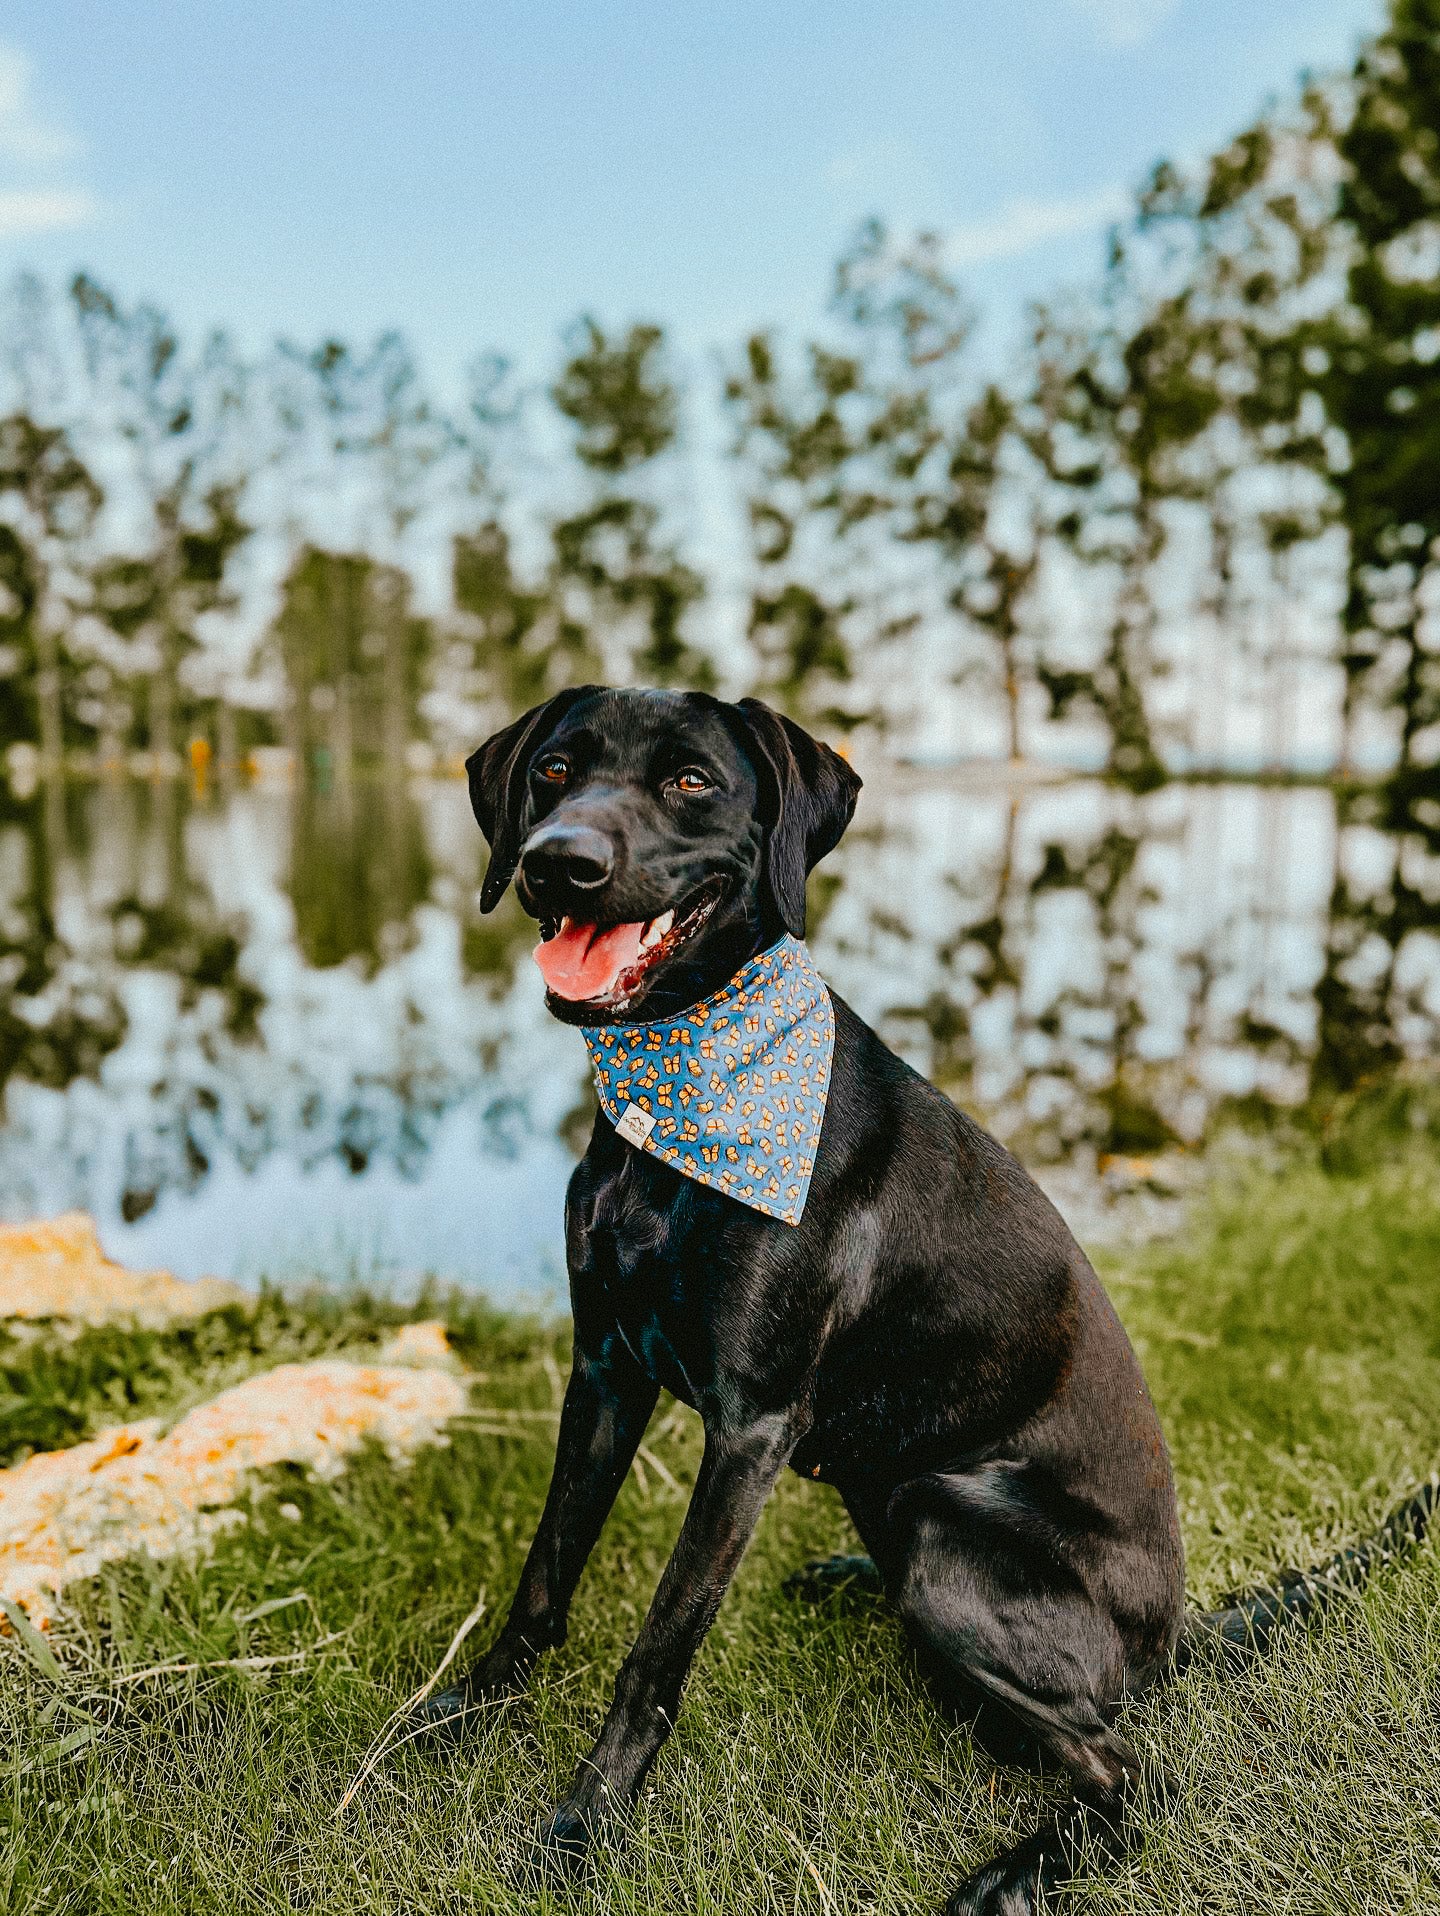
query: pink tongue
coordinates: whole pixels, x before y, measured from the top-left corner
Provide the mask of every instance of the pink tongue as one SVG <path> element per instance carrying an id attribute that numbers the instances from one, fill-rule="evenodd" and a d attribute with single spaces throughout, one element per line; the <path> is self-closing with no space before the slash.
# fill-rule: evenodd
<path id="1" fill-rule="evenodd" d="M 554 937 L 537 945 L 533 954 L 550 991 L 566 1000 L 581 1001 L 605 996 L 623 972 L 639 959 L 644 922 L 620 924 L 598 933 L 593 925 L 570 924 Z"/>

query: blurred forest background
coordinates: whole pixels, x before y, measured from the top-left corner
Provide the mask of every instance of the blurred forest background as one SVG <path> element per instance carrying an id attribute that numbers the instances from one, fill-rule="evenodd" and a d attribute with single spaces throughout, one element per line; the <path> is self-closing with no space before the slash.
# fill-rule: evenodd
<path id="1" fill-rule="evenodd" d="M 293 345 L 248 362 L 223 337 L 180 339 L 160 310 L 82 276 L 60 291 L 22 277 L 5 300 L 0 435 L 0 728 L 11 765 L 177 769 L 192 738 L 228 766 L 257 746 L 287 746 L 310 769 L 450 756 L 551 687 L 583 677 L 757 690 L 830 729 L 884 728 L 894 747 L 982 744 L 981 711 L 1011 756 L 1040 750 L 1052 727 L 1078 720 L 1112 776 L 1138 786 L 1235 756 L 1245 699 L 1265 708 L 1251 756 L 1262 769 L 1292 769 L 1307 742 L 1313 769 L 1418 772 L 1435 758 L 1440 659 L 1431 609 L 1440 508 L 1440 5 L 1397 0 L 1392 23 L 1349 72 L 1311 81 L 1193 173 L 1158 165 L 1114 239 L 1104 281 L 1037 312 L 1027 349 L 1000 379 L 984 379 L 966 356 L 972 316 L 935 236 L 905 242 L 867 225 L 839 263 L 823 325 L 805 342 L 757 333 L 687 386 L 660 325 L 574 324 L 551 382 L 531 390 L 499 354 L 481 354 L 463 405 L 443 403 L 401 337 Z"/>
<path id="2" fill-rule="evenodd" d="M 240 353 L 224 335 L 182 339 L 160 308 L 82 274 L 62 288 L 22 276 L 4 294 L 0 347 L 0 808 L 19 834 L 0 935 L 0 1076 L 61 1088 L 99 1065 L 133 1019 L 60 923 L 55 874 L 80 813 L 102 824 L 127 773 L 179 792 L 285 781 L 294 807 L 291 892 L 308 963 L 382 962 L 435 876 L 399 775 L 449 772 L 485 733 L 561 684 L 589 678 L 760 693 L 851 749 L 866 771 L 998 759 L 1101 775 L 1123 796 L 1206 779 L 1330 786 L 1335 820 L 1304 1029 L 1242 996 L 1227 1014 L 1252 1050 L 1283 1053 L 1288 1097 L 1350 1086 L 1431 1042 L 1440 901 L 1440 0 L 1399 0 L 1350 70 L 1307 78 L 1203 165 L 1157 165 L 1112 237 L 1103 277 L 1035 309 L 1023 346 L 997 371 L 977 348 L 966 290 L 946 271 L 943 235 L 898 236 L 869 222 L 843 253 L 809 339 L 761 332 L 686 366 L 659 325 L 575 321 L 543 380 L 482 349 L 461 397 L 436 392 L 402 335 Z M 1103 1114 L 1083 1131 L 1114 1149 L 1165 1143 L 1177 1121 L 1162 1096 L 1135 1089 L 1134 953 L 1114 927 L 1145 915 L 1136 849 L 1149 827 L 1111 811 L 1087 848 L 1037 844 L 1025 899 L 1078 886 L 1095 907 L 1108 1047 Z M 243 962 L 244 933 L 185 876 L 173 845 L 168 882 L 110 888 L 107 963 L 184 971 L 188 994 L 221 991 L 225 1031 L 242 1040 L 266 995 Z M 975 1064 L 974 1003 L 1017 988 L 1015 808 L 969 926 L 948 931 L 897 1013 L 926 1034 L 925 1067 L 960 1080 Z M 195 1181 L 208 1158 L 190 1114 L 161 1183 Z M 375 1151 L 340 1114 L 328 1134 L 354 1170 Z M 465 906 L 465 962 L 473 973 L 500 962 Z M 156 1177 L 127 1173 L 127 1217 L 153 1201 Z M 1036 1045 L 1063 1021 L 1058 999 L 1031 1021 Z"/>

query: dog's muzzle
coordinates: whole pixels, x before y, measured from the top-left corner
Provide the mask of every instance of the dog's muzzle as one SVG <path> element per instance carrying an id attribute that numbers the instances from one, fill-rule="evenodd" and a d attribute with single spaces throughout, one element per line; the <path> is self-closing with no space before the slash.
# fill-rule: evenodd
<path id="1" fill-rule="evenodd" d="M 613 878 L 618 862 L 614 842 L 596 828 L 584 825 L 555 823 L 543 826 L 528 840 L 520 861 L 519 874 L 524 894 L 540 902 L 569 892 L 588 893 L 602 888 Z"/>

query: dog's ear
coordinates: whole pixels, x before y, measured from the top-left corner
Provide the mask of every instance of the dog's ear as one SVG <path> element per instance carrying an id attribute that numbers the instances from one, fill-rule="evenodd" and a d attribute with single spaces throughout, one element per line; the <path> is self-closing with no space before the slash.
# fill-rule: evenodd
<path id="1" fill-rule="evenodd" d="M 849 764 L 828 746 L 756 698 L 739 700 L 761 788 L 762 821 L 766 828 L 763 877 L 779 921 L 798 939 L 805 931 L 806 880 L 809 872 L 838 842 L 852 818 L 862 781 Z"/>
<path id="2" fill-rule="evenodd" d="M 525 774 L 534 751 L 573 703 L 602 688 L 588 685 L 566 689 L 531 710 L 487 740 L 465 761 L 472 809 L 491 852 L 480 895 L 480 910 L 487 914 L 495 908 L 509 884 L 518 863 L 520 851 L 519 828 L 525 793 Z"/>

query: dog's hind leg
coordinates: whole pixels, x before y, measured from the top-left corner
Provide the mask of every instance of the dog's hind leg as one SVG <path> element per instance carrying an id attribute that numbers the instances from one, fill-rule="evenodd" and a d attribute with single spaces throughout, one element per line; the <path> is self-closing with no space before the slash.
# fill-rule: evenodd
<path id="1" fill-rule="evenodd" d="M 1043 1827 L 975 1872 L 958 1887 L 944 1905 L 944 1916 L 1036 1916 L 1041 1909 L 1054 1906 L 1041 1896 L 1074 1878 L 1088 1853 L 1099 1851 L 1107 1860 L 1120 1861 L 1131 1847 L 1130 1833 L 1124 1819 L 1128 1789 L 1123 1785 L 1109 1804 L 1088 1804 L 1077 1798 L 1059 1808 Z"/>
<path id="2" fill-rule="evenodd" d="M 871 1492 L 867 1487 L 841 1486 L 846 1509 L 866 1554 L 841 1554 L 807 1562 L 786 1578 L 783 1587 L 786 1593 L 806 1601 L 819 1602 L 834 1596 L 880 1596 L 886 1592 L 886 1569 L 893 1575 L 896 1565 L 892 1528 L 886 1517 L 888 1495 Z"/>
<path id="3" fill-rule="evenodd" d="M 827 1558 L 810 1560 L 786 1577 L 783 1587 L 787 1594 L 812 1602 L 820 1602 L 832 1596 L 852 1594 L 883 1595 L 883 1581 L 873 1558 L 860 1554 L 841 1554 Z"/>
<path id="4" fill-rule="evenodd" d="M 945 1916 L 1036 1916 L 1043 1892 L 1069 1880 L 1079 1868 L 1088 1839 L 1110 1860 L 1124 1855 L 1130 1844 L 1129 1801 L 1141 1775 L 1139 1759 L 1129 1742 L 1105 1720 L 1109 1712 L 1082 1684 L 1067 1692 L 1051 1689 L 1052 1671 L 1025 1670 L 1023 1653 L 996 1615 L 977 1619 L 971 1591 L 949 1604 L 935 1593 L 902 1598 L 902 1614 L 932 1664 L 951 1662 L 960 1700 L 981 1702 L 974 1724 L 977 1737 L 999 1761 L 1039 1768 L 1061 1766 L 1071 1774 L 1074 1797 L 1027 1837 L 971 1874 L 945 1903 Z"/>
<path id="5" fill-rule="evenodd" d="M 970 1475 L 929 1477 L 903 1487 L 891 1509 L 905 1536 L 905 1562 L 896 1587 L 897 1604 L 929 1676 L 944 1698 L 973 1714 L 977 1738 L 1001 1761 L 1065 1770 L 1072 1780 L 1075 1797 L 1041 1828 L 966 1879 L 946 1904 L 946 1916 L 1032 1916 L 1043 1892 L 1073 1876 L 1088 1838 L 1113 1858 L 1124 1853 L 1131 1838 L 1126 1810 L 1140 1775 L 1139 1758 L 1113 1724 L 1126 1686 L 1126 1654 L 1116 1624 L 1036 1532 L 1027 1531 L 989 1471 Z"/>

